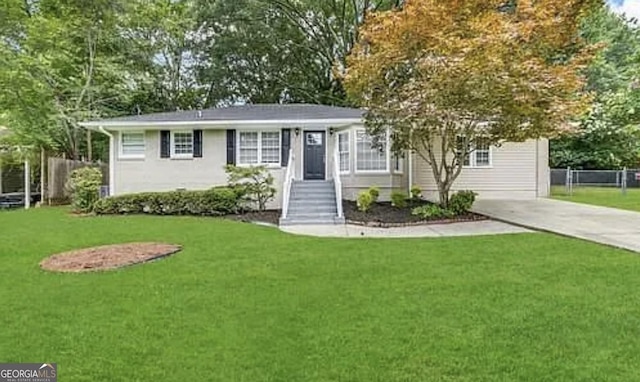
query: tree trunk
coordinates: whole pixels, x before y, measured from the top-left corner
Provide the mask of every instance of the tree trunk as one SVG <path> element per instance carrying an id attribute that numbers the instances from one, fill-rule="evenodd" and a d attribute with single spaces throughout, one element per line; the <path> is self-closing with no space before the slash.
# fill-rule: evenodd
<path id="1" fill-rule="evenodd" d="M 456 154 L 455 147 L 452 147 L 450 143 L 453 140 L 445 134 L 441 134 L 439 148 L 435 148 L 436 144 L 431 140 L 426 140 L 421 142 L 423 147 L 427 154 L 426 156 L 417 151 L 421 156 L 431 167 L 434 180 L 436 184 L 439 196 L 439 203 L 442 208 L 448 208 L 451 189 L 455 181 L 461 173 L 463 161 L 456 159 Z"/>
<path id="2" fill-rule="evenodd" d="M 87 147 L 87 160 L 88 162 L 92 162 L 92 137 L 91 130 L 87 129 L 86 131 Z"/>
<path id="3" fill-rule="evenodd" d="M 446 184 L 443 182 L 438 182 L 439 200 L 441 207 L 446 209 L 449 205 L 449 200 L 451 185 Z"/>

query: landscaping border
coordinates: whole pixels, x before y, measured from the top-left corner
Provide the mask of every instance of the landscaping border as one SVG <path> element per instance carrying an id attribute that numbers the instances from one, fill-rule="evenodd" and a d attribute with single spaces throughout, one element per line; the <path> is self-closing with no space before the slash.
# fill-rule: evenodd
<path id="1" fill-rule="evenodd" d="M 468 217 L 453 218 L 433 220 L 424 220 L 401 223 L 390 223 L 378 221 L 371 221 L 367 222 L 347 219 L 346 224 L 356 225 L 360 226 L 380 228 L 396 228 L 418 226 L 423 226 L 441 224 L 450 224 L 491 220 L 489 217 L 477 214 L 473 214 Z"/>

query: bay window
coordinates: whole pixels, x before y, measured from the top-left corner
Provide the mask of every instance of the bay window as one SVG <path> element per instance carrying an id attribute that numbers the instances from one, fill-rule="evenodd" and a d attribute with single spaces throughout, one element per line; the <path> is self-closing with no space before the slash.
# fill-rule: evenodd
<path id="1" fill-rule="evenodd" d="M 350 133 L 347 131 L 338 134 L 338 142 L 339 164 L 339 168 L 340 172 L 346 173 L 350 171 Z"/>
<path id="2" fill-rule="evenodd" d="M 374 143 L 372 137 L 367 134 L 365 130 L 356 130 L 356 171 L 361 172 L 386 172 L 389 170 L 388 165 L 388 137 L 377 146 L 373 146 Z"/>

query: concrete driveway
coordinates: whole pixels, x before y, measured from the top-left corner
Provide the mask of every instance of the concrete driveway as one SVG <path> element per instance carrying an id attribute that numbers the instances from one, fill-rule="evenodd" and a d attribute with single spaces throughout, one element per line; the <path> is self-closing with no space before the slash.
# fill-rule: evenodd
<path id="1" fill-rule="evenodd" d="M 640 213 L 604 207 L 546 199 L 536 199 L 534 200 L 478 200 L 475 204 L 473 210 L 478 213 L 486 215 L 495 219 L 539 230 L 547 231 L 573 237 L 630 250 L 640 253 Z"/>

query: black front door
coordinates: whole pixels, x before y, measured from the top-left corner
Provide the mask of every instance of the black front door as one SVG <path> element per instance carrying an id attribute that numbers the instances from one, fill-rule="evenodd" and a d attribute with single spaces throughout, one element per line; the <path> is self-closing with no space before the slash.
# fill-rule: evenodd
<path id="1" fill-rule="evenodd" d="M 325 146 L 326 144 L 324 131 L 306 131 L 304 134 L 304 180 L 325 180 Z"/>

